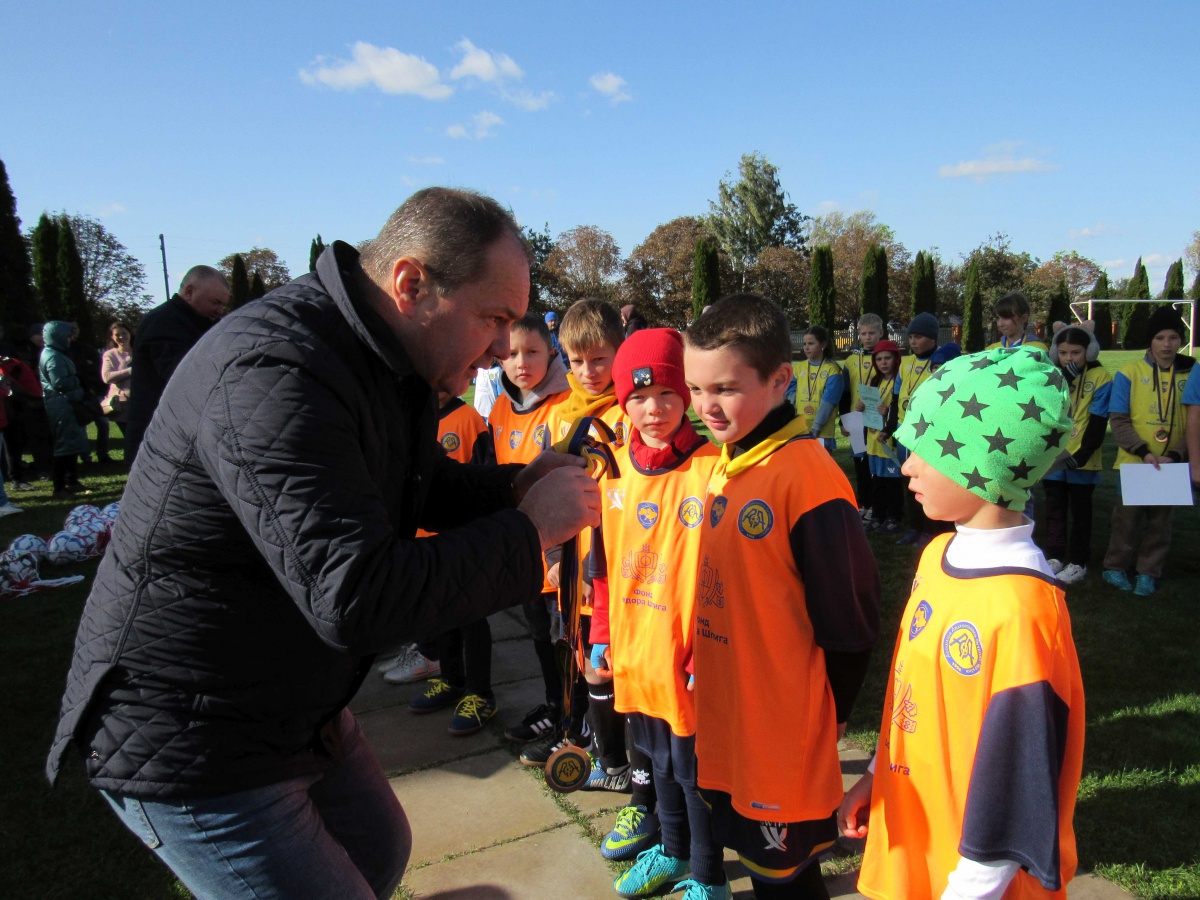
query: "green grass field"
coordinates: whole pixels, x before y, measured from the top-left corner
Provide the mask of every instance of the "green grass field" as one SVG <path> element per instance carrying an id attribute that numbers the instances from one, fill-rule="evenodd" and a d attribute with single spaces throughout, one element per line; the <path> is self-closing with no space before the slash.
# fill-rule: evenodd
<path id="1" fill-rule="evenodd" d="M 1200 898 L 1200 630 L 1197 626 L 1197 586 L 1200 582 L 1200 510 L 1188 508 L 1176 510 L 1174 540 L 1166 578 L 1154 598 L 1143 599 L 1108 588 L 1098 577 L 1099 561 L 1109 536 L 1108 512 L 1116 502 L 1115 473 L 1108 472 L 1096 498 L 1095 568 L 1085 581 L 1070 588 L 1068 600 L 1086 688 L 1088 733 L 1076 821 L 1081 863 L 1144 898 Z M 168 898 L 188 896 L 163 866 L 119 824 L 97 793 L 85 785 L 78 757 L 68 756 L 58 787 L 52 791 L 42 775 L 87 583 L 0 602 L 0 652 L 5 715 L 0 740 L 9 773 L 0 808 L 0 896 L 62 898 Z M 892 646 L 917 559 L 917 551 L 872 537 L 884 585 L 882 636 L 850 727 L 850 737 L 865 748 L 875 745 Z M 0 546 L 25 532 L 48 535 L 59 529 L 72 504 L 49 501 L 49 485 L 41 483 L 34 492 L 12 496 L 28 512 L 0 520 Z M 99 506 L 119 498 L 125 482 L 121 466 L 80 475 L 96 492 L 84 500 Z M 42 570 L 43 577 L 94 572 L 95 563 Z M 836 455 L 849 475 L 850 455 L 843 444 Z M 1106 367 L 1138 354 L 1105 354 Z M 1108 445 L 1104 457 L 1110 466 L 1115 451 Z"/>

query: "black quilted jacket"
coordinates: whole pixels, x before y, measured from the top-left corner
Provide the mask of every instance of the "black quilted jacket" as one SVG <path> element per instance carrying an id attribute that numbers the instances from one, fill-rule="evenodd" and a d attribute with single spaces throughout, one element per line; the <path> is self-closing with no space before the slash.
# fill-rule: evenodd
<path id="1" fill-rule="evenodd" d="M 230 792 L 322 770 L 337 750 L 322 743 L 323 726 L 352 698 L 375 653 L 405 639 L 426 638 L 539 593 L 542 573 L 536 528 L 511 506 L 511 467 L 464 467 L 445 458 L 438 445 L 436 400 L 375 314 L 353 295 L 357 253 L 338 242 L 321 255 L 316 271 L 225 317 L 189 353 L 170 381 L 133 469 L 112 540 L 83 612 L 47 774 L 52 782 L 70 742 L 80 746 L 93 786 L 149 799 Z M 412 541 L 417 525 L 442 532 L 434 538 Z"/>

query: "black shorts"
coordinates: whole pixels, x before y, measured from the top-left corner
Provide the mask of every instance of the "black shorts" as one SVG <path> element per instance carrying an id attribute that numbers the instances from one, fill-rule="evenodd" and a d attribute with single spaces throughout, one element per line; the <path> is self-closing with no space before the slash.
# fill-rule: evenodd
<path id="1" fill-rule="evenodd" d="M 766 882 L 785 883 L 793 880 L 810 858 L 832 846 L 837 837 L 836 810 L 832 811 L 827 819 L 783 823 L 748 819 L 733 808 L 730 794 L 700 787 L 700 795 L 711 809 L 713 834 L 717 842 L 736 851 L 753 878 Z"/>

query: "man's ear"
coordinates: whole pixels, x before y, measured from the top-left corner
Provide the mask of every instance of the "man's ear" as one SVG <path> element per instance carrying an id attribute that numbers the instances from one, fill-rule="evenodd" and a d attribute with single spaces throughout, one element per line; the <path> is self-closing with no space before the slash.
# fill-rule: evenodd
<path id="1" fill-rule="evenodd" d="M 412 318 L 423 299 L 433 291 L 433 285 L 428 272 L 422 263 L 415 258 L 406 256 L 398 259 L 393 264 L 388 292 L 401 315 Z"/>

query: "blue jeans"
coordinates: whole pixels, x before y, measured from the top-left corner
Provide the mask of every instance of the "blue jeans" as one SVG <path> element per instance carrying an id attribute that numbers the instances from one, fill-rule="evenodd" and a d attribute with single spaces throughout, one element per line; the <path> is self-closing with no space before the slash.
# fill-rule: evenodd
<path id="1" fill-rule="evenodd" d="M 127 827 L 153 850 L 197 898 L 376 898 L 390 897 L 401 880 L 412 848 L 409 823 L 374 754 L 349 711 L 343 709 L 339 722 L 344 758 L 329 771 L 230 794 L 184 800 L 152 801 L 101 791 Z"/>

